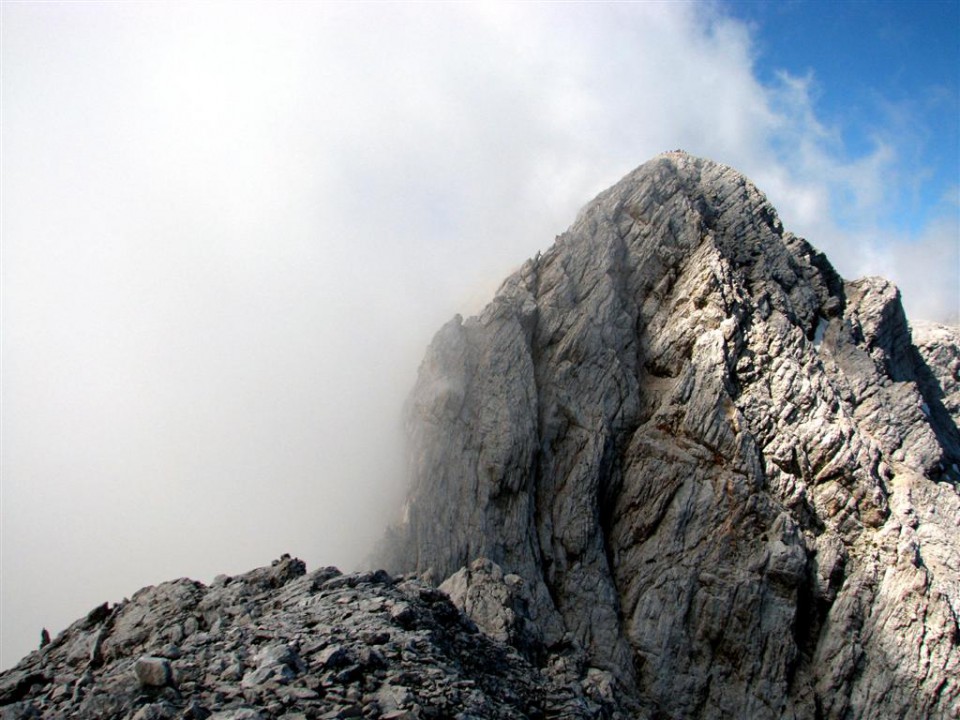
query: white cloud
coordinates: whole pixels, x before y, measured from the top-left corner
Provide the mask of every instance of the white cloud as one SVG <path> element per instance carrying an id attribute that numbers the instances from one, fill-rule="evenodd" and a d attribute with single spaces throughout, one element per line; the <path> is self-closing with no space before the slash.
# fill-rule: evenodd
<path id="1" fill-rule="evenodd" d="M 911 135 L 899 146 L 893 131 L 872 133 L 870 154 L 848 159 L 842 145 L 840 129 L 827 127 L 818 120 L 815 111 L 816 87 L 812 77 L 796 78 L 781 72 L 778 86 L 770 89 L 767 95 L 779 118 L 776 128 L 765 140 L 779 149 L 776 160 L 759 169 L 754 178 L 779 210 L 786 226 L 822 249 L 845 278 L 879 275 L 889 278 L 899 285 L 909 317 L 955 324 L 960 323 L 960 215 L 957 204 L 945 199 L 918 229 L 908 229 L 910 224 L 895 214 L 910 183 L 917 183 L 925 169 L 902 157 L 915 149 L 916 138 Z"/>
<path id="2" fill-rule="evenodd" d="M 868 249 L 861 262 L 862 274 L 897 278 L 908 317 L 916 320 L 933 319 L 953 325 L 960 325 L 960 235 L 957 218 L 945 215 L 933 219 L 918 237 L 905 241 L 900 238 L 887 238 L 884 244 L 864 240 L 862 244 Z"/>
<path id="3" fill-rule="evenodd" d="M 678 147 L 734 165 L 753 177 L 780 208 L 786 224 L 839 258 L 842 271 L 855 273 L 866 250 L 890 258 L 900 240 L 885 233 L 881 251 L 868 222 L 846 244 L 830 201 L 843 193 L 865 214 L 883 202 L 897 150 L 886 143 L 854 163 L 838 159 L 838 133 L 817 121 L 810 78 L 783 77 L 776 88 L 763 87 L 753 75 L 750 32 L 710 6 L 662 3 L 597 5 L 191 4 L 4 4 L 3 9 L 3 665 L 23 654 L 45 623 L 55 630 L 93 606 L 169 576 L 240 571 L 288 550 L 316 563 L 354 564 L 379 531 L 399 492 L 397 416 L 426 342 L 444 320 L 466 308 L 565 228 L 588 198 L 655 153 Z M 953 274 L 896 260 L 887 265 L 913 297 L 912 277 L 934 274 L 934 297 L 917 306 L 941 314 Z M 949 247 L 955 225 L 931 226 L 922 248 Z"/>

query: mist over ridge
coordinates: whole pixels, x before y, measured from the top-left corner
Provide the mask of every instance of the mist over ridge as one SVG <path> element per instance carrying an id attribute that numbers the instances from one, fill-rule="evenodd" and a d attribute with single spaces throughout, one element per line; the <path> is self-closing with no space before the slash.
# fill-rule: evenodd
<path id="1" fill-rule="evenodd" d="M 655 156 L 593 199 L 555 243 L 509 276 L 479 316 L 452 318 L 432 337 L 404 412 L 409 484 L 401 518 L 383 536 L 368 571 L 344 574 L 284 554 L 267 566 L 201 583 L 186 578 L 143 588 L 128 599 L 94 608 L 0 676 L 3 718 L 78 716 L 114 720 L 349 718 L 392 720 L 537 718 L 643 720 L 665 717 L 819 720 L 954 717 L 958 713 L 960 518 L 960 328 L 908 325 L 897 288 L 883 278 L 843 279 L 817 248 L 788 230 L 762 192 L 736 169 L 677 150 Z"/>
<path id="2" fill-rule="evenodd" d="M 239 572 L 291 551 L 313 566 L 356 567 L 398 508 L 403 490 L 400 414 L 428 341 L 455 313 L 479 313 L 503 279 L 565 229 L 585 202 L 645 158 L 678 146 L 742 169 L 767 193 L 788 226 L 828 253 L 845 278 L 880 273 L 900 283 L 910 315 L 957 323 L 956 216 L 940 209 L 915 233 L 894 232 L 882 223 L 893 180 L 917 169 L 887 134 L 858 155 L 844 152 L 817 116 L 815 82 L 786 74 L 775 86 L 758 80 L 755 32 L 720 5 L 575 8 L 517 6 L 412 8 L 303 5 L 74 5 L 3 5 L 3 256 L 2 667 L 7 667 L 36 645 L 41 627 L 55 632 L 93 607 L 167 578 Z M 863 221 L 852 227 L 837 220 L 831 199 L 846 196 Z"/>

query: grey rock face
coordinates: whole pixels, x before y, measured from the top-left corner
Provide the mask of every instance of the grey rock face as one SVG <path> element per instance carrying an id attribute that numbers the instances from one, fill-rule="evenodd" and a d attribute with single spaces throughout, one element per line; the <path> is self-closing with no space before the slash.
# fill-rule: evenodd
<path id="1" fill-rule="evenodd" d="M 102 606 L 0 677 L 0 716 L 5 720 L 25 718 L 135 720 L 292 720 L 350 718 L 423 720 L 429 718 L 628 718 L 598 677 L 593 685 L 571 685 L 571 679 L 586 674 L 581 657 L 571 653 L 556 655 L 555 667 L 535 668 L 512 646 L 487 637 L 438 590 L 417 580 L 391 577 L 382 571 L 344 575 L 330 567 L 307 574 L 302 562 L 286 557 L 272 565 L 237 577 L 221 577 L 210 587 L 185 579 L 143 589 L 116 607 Z M 99 661 L 91 667 L 89 649 L 100 642 Z M 505 614 L 487 602 L 488 612 Z"/>
<path id="2" fill-rule="evenodd" d="M 522 578 L 514 574 L 505 575 L 500 567 L 486 559 L 481 558 L 474 561 L 469 568 L 463 568 L 442 583 L 438 588 L 447 594 L 453 603 L 475 622 L 480 630 L 493 639 L 510 645 L 535 662 L 543 655 L 542 632 L 529 615 L 532 600 L 525 588 Z"/>
<path id="3" fill-rule="evenodd" d="M 591 202 L 553 247 L 509 277 L 480 317 L 448 322 L 430 345 L 407 409 L 412 483 L 402 522 L 392 530 L 382 554 L 389 568 L 443 580 L 455 597 L 469 597 L 461 570 L 480 556 L 523 578 L 529 599 L 526 617 L 539 628 L 545 650 L 575 646 L 585 654 L 584 666 L 613 679 L 657 716 L 693 718 L 919 718 L 960 716 L 960 585 L 960 436 L 960 339 L 954 328 L 921 328 L 912 336 L 895 287 L 879 278 L 845 282 L 814 247 L 784 230 L 773 208 L 748 180 L 728 167 L 671 152 L 645 164 Z M 495 634 L 511 623 L 482 611 Z"/>
<path id="4" fill-rule="evenodd" d="M 169 662 L 163 658 L 147 656 L 143 656 L 134 663 L 134 672 L 142 688 L 162 688 L 171 684 L 173 677 Z"/>

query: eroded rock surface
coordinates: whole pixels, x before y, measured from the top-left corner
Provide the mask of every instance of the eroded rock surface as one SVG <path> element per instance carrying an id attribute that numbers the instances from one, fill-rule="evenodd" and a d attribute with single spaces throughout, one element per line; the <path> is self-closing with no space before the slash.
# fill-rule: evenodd
<path id="1" fill-rule="evenodd" d="M 960 506 L 958 499 L 960 344 L 955 328 L 921 328 L 913 338 L 895 286 L 876 277 L 846 283 L 812 245 L 784 230 L 775 210 L 746 178 L 726 166 L 672 152 L 642 166 L 590 203 L 554 246 L 509 277 L 479 318 L 455 319 L 441 329 L 429 348 L 407 410 L 412 484 L 403 522 L 392 531 L 383 553 L 389 568 L 443 580 L 481 556 L 523 579 L 530 600 L 527 615 L 539 629 L 546 650 L 574 642 L 597 672 L 606 672 L 660 718 L 918 718 L 959 716 Z"/>
<path id="2" fill-rule="evenodd" d="M 511 645 L 488 638 L 438 590 L 413 578 L 393 578 L 383 572 L 342 575 L 331 567 L 307 573 L 302 562 L 290 557 L 242 576 L 218 578 L 210 587 L 185 579 L 146 588 L 116 606 L 101 606 L 0 677 L 0 715 L 4 720 L 73 718 L 113 720 L 243 720 L 363 718 L 397 720 L 428 718 L 576 718 L 625 717 L 599 678 L 589 678 L 581 656 L 570 653 L 554 656 L 552 666 L 536 669 Z"/>

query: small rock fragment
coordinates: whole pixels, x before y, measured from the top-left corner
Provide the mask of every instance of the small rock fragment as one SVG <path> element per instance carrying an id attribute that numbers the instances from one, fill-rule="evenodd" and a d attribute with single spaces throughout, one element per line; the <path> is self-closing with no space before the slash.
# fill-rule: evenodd
<path id="1" fill-rule="evenodd" d="M 171 684 L 173 676 L 169 661 L 165 658 L 150 656 L 141 656 L 134 665 L 134 671 L 140 685 L 145 688 L 162 688 Z"/>

